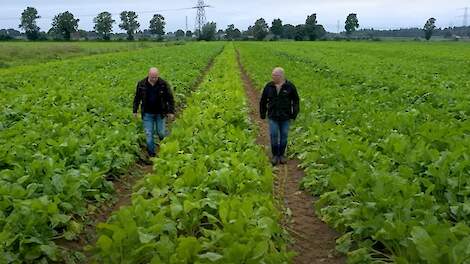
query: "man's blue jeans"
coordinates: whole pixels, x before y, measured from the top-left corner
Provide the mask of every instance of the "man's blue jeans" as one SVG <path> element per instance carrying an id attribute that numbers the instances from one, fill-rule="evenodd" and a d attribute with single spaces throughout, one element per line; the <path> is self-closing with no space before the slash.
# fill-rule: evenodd
<path id="1" fill-rule="evenodd" d="M 288 134 L 289 128 L 289 120 L 281 121 L 280 121 L 269 119 L 269 125 L 271 144 L 272 155 L 275 156 L 279 156 L 277 157 L 284 156 L 287 145 Z"/>
<path id="2" fill-rule="evenodd" d="M 150 155 L 155 155 L 155 139 L 154 141 L 155 130 L 160 140 L 163 140 L 167 136 L 167 132 L 165 126 L 165 116 L 161 114 L 157 114 L 143 113 L 143 124 L 146 137 L 147 150 Z M 155 129 L 156 126 L 156 131 Z"/>

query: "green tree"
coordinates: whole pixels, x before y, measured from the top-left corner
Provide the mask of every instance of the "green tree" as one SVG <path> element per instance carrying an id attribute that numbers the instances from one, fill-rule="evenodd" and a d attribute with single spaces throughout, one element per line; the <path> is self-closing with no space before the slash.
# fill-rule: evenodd
<path id="1" fill-rule="evenodd" d="M 272 22 L 272 27 L 271 25 L 270 31 L 274 34 L 276 39 L 277 39 L 282 35 L 283 31 L 283 29 L 282 20 L 278 18 L 279 19 L 274 19 Z"/>
<path id="2" fill-rule="evenodd" d="M 232 25 L 228 25 L 227 29 L 225 31 L 227 41 L 228 40 L 235 40 L 241 38 L 241 33 L 239 29 L 237 28 L 235 28 L 234 24 L 230 24 Z"/>
<path id="3" fill-rule="evenodd" d="M 358 17 L 357 19 L 357 14 L 352 13 L 348 15 L 345 22 L 345 27 L 346 33 L 349 37 L 353 32 L 355 32 L 358 27 L 359 29 Z"/>
<path id="4" fill-rule="evenodd" d="M 295 26 L 295 34 L 294 39 L 297 41 L 301 41 L 306 39 L 306 31 L 304 23 L 299 25 Z"/>
<path id="5" fill-rule="evenodd" d="M 76 32 L 78 29 L 78 25 L 79 19 L 75 19 L 73 15 L 73 14 L 68 11 L 65 12 L 61 13 L 60 13 L 53 18 L 52 26 L 51 31 L 52 31 L 57 34 L 62 36 L 65 40 L 70 40 L 71 36 L 71 33 Z"/>
<path id="6" fill-rule="evenodd" d="M 188 36 L 189 38 L 192 37 L 193 33 L 191 32 L 193 31 L 187 30 L 185 34 L 187 38 Z"/>
<path id="7" fill-rule="evenodd" d="M 129 40 L 133 40 L 135 36 L 133 36 L 140 26 L 139 22 L 137 21 L 138 15 L 133 11 L 124 11 L 120 13 L 121 24 L 119 24 L 119 27 L 127 32 L 128 36 L 127 39 Z"/>
<path id="8" fill-rule="evenodd" d="M 312 15 L 307 16 L 304 29 L 305 36 L 310 40 L 316 40 L 317 38 L 316 30 L 317 28 L 317 16 L 316 14 L 312 14 Z"/>
<path id="9" fill-rule="evenodd" d="M 290 24 L 287 24 L 283 25 L 283 31 L 282 38 L 287 39 L 295 39 L 296 31 L 295 26 L 294 26 Z"/>
<path id="10" fill-rule="evenodd" d="M 434 29 L 436 28 L 435 24 L 436 20 L 435 18 L 432 18 L 428 19 L 424 26 L 424 31 L 426 40 L 430 40 L 433 34 Z"/>
<path id="11" fill-rule="evenodd" d="M 248 26 L 247 30 L 246 31 L 242 31 L 242 38 L 245 39 L 251 39 L 249 38 L 254 36 L 253 31 L 253 27 L 255 26 Z"/>
<path id="12" fill-rule="evenodd" d="M 150 21 L 150 32 L 157 35 L 159 39 L 165 34 L 165 24 L 166 26 L 165 18 L 161 15 L 156 13 Z"/>
<path id="13" fill-rule="evenodd" d="M 253 35 L 256 40 L 263 40 L 267 35 L 269 31 L 268 30 L 268 25 L 264 19 L 263 18 L 259 18 L 255 23 L 252 29 L 253 31 Z"/>
<path id="14" fill-rule="evenodd" d="M 175 36 L 178 40 L 184 37 L 185 36 L 185 32 L 181 29 L 179 29 L 175 32 Z"/>
<path id="15" fill-rule="evenodd" d="M 113 24 L 116 22 L 112 19 L 112 15 L 108 12 L 103 12 L 99 14 L 92 20 L 95 24 L 94 29 L 100 38 L 104 39 L 105 40 L 109 40 L 110 38 L 110 34 L 112 31 Z"/>
<path id="16" fill-rule="evenodd" d="M 202 27 L 200 36 L 199 37 L 200 40 L 203 40 L 210 41 L 215 39 L 216 31 L 216 23 L 214 22 L 208 22 Z"/>
<path id="17" fill-rule="evenodd" d="M 322 26 L 324 25 L 316 25 L 315 28 L 315 34 L 317 39 L 321 39 L 321 38 L 325 37 L 326 33 L 327 33 L 324 27 Z"/>
<path id="18" fill-rule="evenodd" d="M 36 23 L 36 19 L 40 18 L 37 11 L 34 7 L 28 7 L 22 12 L 21 17 L 21 23 L 18 27 L 25 30 L 26 35 L 29 40 L 37 40 L 39 37 L 39 28 Z"/>

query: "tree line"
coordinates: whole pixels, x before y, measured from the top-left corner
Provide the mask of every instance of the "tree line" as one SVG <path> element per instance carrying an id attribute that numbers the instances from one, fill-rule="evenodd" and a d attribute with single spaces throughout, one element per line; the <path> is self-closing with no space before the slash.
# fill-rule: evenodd
<path id="1" fill-rule="evenodd" d="M 284 24 L 280 18 L 274 19 L 269 26 L 264 18 L 257 19 L 254 24 L 249 26 L 247 30 L 242 31 L 233 24 L 227 26 L 225 30 L 221 29 L 217 30 L 217 24 L 213 22 L 206 23 L 201 29 L 194 32 L 180 29 L 174 32 L 168 32 L 167 35 L 172 35 L 175 39 L 191 38 L 195 37 L 200 40 L 268 40 L 290 39 L 298 41 L 309 40 L 309 41 L 325 39 L 328 33 L 322 25 L 317 22 L 317 14 L 314 13 L 307 16 L 305 23 L 296 25 L 288 24 Z M 78 29 L 79 20 L 69 11 L 57 14 L 52 20 L 51 27 L 47 33 L 41 32 L 36 22 L 40 17 L 35 7 L 27 7 L 21 15 L 19 28 L 24 29 L 26 38 L 30 40 L 59 39 L 70 40 L 72 35 L 78 32 L 80 36 L 88 32 Z M 107 12 L 102 12 L 92 19 L 94 24 L 93 31 L 97 39 L 110 40 L 113 32 L 113 27 L 116 22 L 113 18 L 111 13 Z M 358 31 L 359 25 L 357 14 L 351 13 L 345 18 L 343 34 L 348 38 L 355 36 L 380 37 L 384 35 L 388 31 L 378 31 L 371 29 L 363 29 Z M 126 40 L 134 40 L 136 34 L 141 32 L 137 13 L 133 11 L 122 11 L 119 16 L 120 20 L 118 27 L 126 32 Z M 145 36 L 154 36 L 158 40 L 162 40 L 165 35 L 165 17 L 160 14 L 154 14 L 149 23 L 148 29 L 143 30 Z M 436 31 L 435 18 L 430 18 L 422 29 L 415 29 L 424 33 L 424 37 L 429 40 Z M 0 30 L 0 40 L 2 40 L 2 36 L 8 36 L 15 33 L 13 30 Z"/>
<path id="2" fill-rule="evenodd" d="M 71 34 L 77 32 L 79 19 L 76 19 L 72 13 L 66 10 L 65 12 L 57 14 L 52 20 L 52 26 L 48 32 L 48 35 L 55 35 L 60 37 L 65 40 L 71 40 Z M 21 13 L 21 21 L 19 28 L 24 29 L 27 39 L 32 40 L 37 40 L 41 38 L 40 28 L 37 25 L 36 20 L 40 18 L 35 7 L 28 7 Z M 111 13 L 107 12 L 101 12 L 93 19 L 94 25 L 94 30 L 100 39 L 109 40 L 115 20 L 112 17 Z M 128 40 L 134 40 L 134 35 L 138 30 L 141 24 L 137 21 L 138 15 L 133 11 L 124 11 L 120 13 L 121 24 L 118 24 L 119 28 L 126 31 Z M 160 14 L 155 14 L 149 22 L 149 31 L 159 37 L 163 36 L 165 31 L 165 18 Z"/>
<path id="3" fill-rule="evenodd" d="M 190 30 L 186 31 L 179 29 L 172 34 L 177 38 L 190 37 L 194 35 L 201 40 L 238 40 L 245 39 L 264 40 L 269 36 L 274 40 L 283 39 L 306 40 L 316 40 L 324 38 L 327 32 L 323 26 L 317 22 L 317 14 L 310 14 L 306 19 L 304 24 L 295 25 L 289 24 L 283 24 L 282 20 L 278 18 L 273 20 L 270 27 L 264 18 L 260 18 L 255 21 L 254 25 L 249 26 L 247 30 L 241 31 L 232 24 L 227 26 L 225 30 L 219 29 L 217 32 L 217 24 L 214 22 L 210 22 L 204 25 L 200 31 L 191 32 Z M 24 29 L 26 38 L 30 40 L 53 39 L 57 39 L 70 40 L 73 33 L 80 32 L 78 28 L 79 19 L 74 16 L 71 12 L 67 11 L 57 14 L 52 20 L 51 27 L 47 33 L 41 31 L 37 24 L 36 20 L 40 18 L 37 9 L 33 7 L 27 7 L 21 15 L 19 28 Z M 113 18 L 111 13 L 107 12 L 100 12 L 93 20 L 94 25 L 93 29 L 99 39 L 106 40 L 110 39 L 113 31 L 113 27 L 116 22 Z M 133 40 L 141 25 L 138 20 L 138 14 L 133 11 L 121 11 L 120 18 L 119 28 L 125 31 L 127 35 L 127 40 Z M 165 18 L 160 14 L 155 14 L 149 22 L 148 29 L 144 30 L 145 33 L 149 33 L 156 36 L 158 40 L 161 40 L 165 34 Z M 350 14 L 346 20 L 345 27 L 346 32 L 350 33 L 359 27 L 356 14 Z"/>

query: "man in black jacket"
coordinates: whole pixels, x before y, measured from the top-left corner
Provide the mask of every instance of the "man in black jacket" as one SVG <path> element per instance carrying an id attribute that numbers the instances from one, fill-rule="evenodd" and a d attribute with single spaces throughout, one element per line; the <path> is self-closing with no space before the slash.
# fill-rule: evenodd
<path id="1" fill-rule="evenodd" d="M 289 121 L 296 119 L 299 112 L 299 97 L 296 88 L 293 83 L 285 79 L 284 70 L 278 66 L 272 72 L 272 81 L 266 84 L 261 97 L 260 104 L 260 117 L 265 120 L 267 111 L 267 115 L 268 113 L 272 155 L 273 155 L 271 163 L 275 166 L 279 163 L 284 164 L 287 162 L 285 156 L 285 149 L 286 151 L 289 126 Z"/>
<path id="2" fill-rule="evenodd" d="M 160 140 L 162 140 L 167 134 L 165 126 L 166 117 L 173 120 L 175 111 L 173 94 L 169 85 L 166 81 L 159 77 L 159 70 L 156 68 L 150 68 L 149 72 L 147 77 L 137 83 L 133 106 L 133 113 L 135 118 L 137 118 L 137 114 L 140 104 L 144 129 L 146 136 L 146 140 L 148 153 L 151 157 L 155 157 L 155 141 L 154 143 L 155 127 Z"/>

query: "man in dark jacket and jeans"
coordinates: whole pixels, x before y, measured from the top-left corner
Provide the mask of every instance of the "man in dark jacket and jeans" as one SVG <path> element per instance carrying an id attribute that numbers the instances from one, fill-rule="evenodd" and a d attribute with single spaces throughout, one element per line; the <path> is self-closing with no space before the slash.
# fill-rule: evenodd
<path id="1" fill-rule="evenodd" d="M 299 112 L 299 97 L 296 88 L 293 83 L 285 79 L 284 70 L 279 67 L 272 70 L 272 81 L 266 84 L 261 97 L 260 104 L 260 117 L 265 120 L 267 111 L 267 115 L 268 113 L 272 155 L 272 163 L 275 167 L 278 163 L 285 164 L 287 161 L 284 155 L 286 151 L 289 126 L 289 121 L 296 119 Z"/>
<path id="2" fill-rule="evenodd" d="M 154 143 L 155 127 L 160 140 L 162 140 L 167 134 L 165 126 L 166 117 L 173 120 L 175 111 L 173 95 L 169 85 L 166 81 L 159 77 L 159 70 L 156 68 L 150 68 L 149 72 L 147 77 L 137 83 L 133 106 L 133 113 L 135 118 L 137 118 L 137 113 L 140 105 L 146 139 L 148 153 L 151 157 L 155 157 L 155 141 Z"/>

